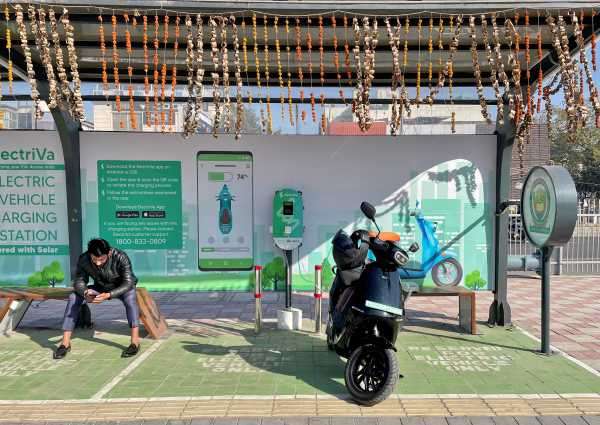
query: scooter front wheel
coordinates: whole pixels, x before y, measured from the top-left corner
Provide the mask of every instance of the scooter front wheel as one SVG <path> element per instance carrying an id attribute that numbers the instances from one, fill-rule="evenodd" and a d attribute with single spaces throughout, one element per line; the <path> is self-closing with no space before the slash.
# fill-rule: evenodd
<path id="1" fill-rule="evenodd" d="M 460 283 L 463 275 L 462 265 L 454 258 L 448 258 L 436 264 L 432 269 L 432 279 L 437 286 L 445 287 L 456 286 Z"/>
<path id="2" fill-rule="evenodd" d="M 388 398 L 393 391 L 397 382 L 398 376 L 398 361 L 395 353 L 392 349 L 388 349 L 372 345 L 364 345 L 355 349 L 347 362 L 345 370 L 345 384 L 352 398 L 359 404 L 367 406 L 372 406 Z"/>

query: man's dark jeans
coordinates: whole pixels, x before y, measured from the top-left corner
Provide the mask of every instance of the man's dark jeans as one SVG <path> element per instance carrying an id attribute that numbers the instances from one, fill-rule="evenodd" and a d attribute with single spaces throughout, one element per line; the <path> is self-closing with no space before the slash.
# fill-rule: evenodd
<path id="1" fill-rule="evenodd" d="M 70 294 L 64 316 L 62 328 L 63 331 L 73 331 L 79 315 L 81 305 L 85 302 L 85 298 L 74 292 Z M 136 291 L 135 287 L 119 297 L 125 306 L 127 319 L 130 328 L 137 327 L 139 326 L 139 310 L 136 295 Z M 95 286 L 92 286 L 87 289 L 93 289 L 99 292 L 103 291 Z"/>

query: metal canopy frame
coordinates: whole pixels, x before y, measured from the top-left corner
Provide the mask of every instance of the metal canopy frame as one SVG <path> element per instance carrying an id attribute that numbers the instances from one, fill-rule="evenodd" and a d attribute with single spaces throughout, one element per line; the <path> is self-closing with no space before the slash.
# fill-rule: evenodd
<path id="1" fill-rule="evenodd" d="M 107 14 L 138 9 L 142 12 L 161 15 L 166 12 L 182 14 L 232 14 L 247 18 L 253 13 L 295 17 L 300 15 L 303 25 L 308 16 L 319 14 L 358 16 L 409 16 L 410 27 L 415 28 L 419 17 L 423 18 L 462 14 L 466 16 L 498 11 L 498 23 L 503 26 L 505 16 L 511 16 L 518 11 L 523 15 L 526 9 L 530 11 L 531 29 L 537 28 L 537 11 L 550 11 L 564 14 L 570 10 L 585 11 L 583 37 L 588 43 L 593 29 L 600 30 L 600 15 L 590 16 L 593 9 L 600 8 L 600 4 L 582 0 L 566 1 L 529 1 L 518 3 L 517 9 L 513 0 L 456 2 L 449 0 L 425 1 L 340 1 L 333 3 L 321 0 L 284 1 L 270 0 L 225 1 L 209 0 L 98 0 L 92 7 L 72 0 L 35 1 L 40 5 L 63 6 L 69 8 L 70 21 L 76 26 L 96 28 L 98 11 Z M 498 213 L 500 206 L 508 200 L 510 191 L 512 152 L 516 129 L 511 120 L 505 120 L 504 126 L 496 128 L 497 139 L 495 221 L 494 302 L 490 307 L 488 323 L 492 325 L 511 326 L 511 312 L 507 297 L 506 265 L 507 257 L 507 216 Z M 56 125 L 64 155 L 67 186 L 67 203 L 71 274 L 75 271 L 80 249 L 83 245 L 82 234 L 80 156 L 80 124 L 72 119 L 69 113 L 56 109 L 51 111 Z M 532 61 L 531 81 L 527 81 L 526 72 L 522 72 L 521 86 L 534 84 L 539 66 L 546 77 L 558 69 L 558 58 L 547 38 L 543 43 L 545 54 L 541 62 Z M 26 64 L 18 43 L 14 43 L 11 53 L 14 76 L 26 79 Z M 42 99 L 48 101 L 49 91 L 45 70 L 35 55 L 34 66 Z M 83 82 L 100 82 L 101 78 L 97 61 L 89 60 L 94 66 L 80 66 L 79 71 Z M 454 72 L 454 86 L 474 86 L 472 71 L 459 69 Z M 75 41 L 78 49 L 95 49 L 98 43 L 94 39 L 82 39 Z M 373 87 L 390 85 L 391 77 L 389 73 L 377 76 L 373 83 Z M 325 75 L 325 86 L 338 86 L 337 75 L 329 68 Z M 8 52 L 3 42 L 0 48 L 0 66 L 6 67 Z M 409 69 L 405 76 L 408 86 L 415 83 L 417 74 Z M 469 55 L 470 43 L 459 45 L 457 55 Z M 84 100 L 114 100 L 115 96 L 88 96 Z M 569 33 L 569 46 L 574 53 L 578 47 L 572 33 Z M 454 99 L 455 104 L 476 104 L 478 100 Z M 132 38 L 132 48 L 139 51 L 142 47 L 141 41 Z M 388 104 L 391 99 L 371 99 L 372 104 Z M 329 41 L 324 47 L 324 53 L 331 55 L 334 49 Z M 136 72 L 131 82 L 143 82 L 143 74 Z M 121 37 L 117 45 L 122 51 L 125 47 L 125 40 Z M 509 116 L 507 99 L 504 100 L 505 117 Z M 341 99 L 327 99 L 328 103 L 343 103 Z M 185 73 L 179 72 L 178 81 L 184 81 Z M 482 70 L 482 79 L 487 79 L 490 73 Z M 327 18 L 324 29 L 332 28 Z M 22 100 L 23 96 L 12 96 L 12 100 Z M 188 99 L 177 97 L 175 101 L 180 102 Z M 176 66 L 186 66 L 182 59 Z M 313 55 L 318 55 L 318 47 L 313 50 Z M 495 104 L 495 100 L 488 100 L 489 105 Z M 436 104 L 448 102 L 437 99 Z M 254 80 L 250 78 L 246 83 L 253 84 Z M 137 102 L 145 98 L 135 96 Z M 212 97 L 204 97 L 205 101 L 211 101 Z M 413 51 L 416 44 L 411 40 Z M 11 96 L 4 97 L 11 101 Z"/>

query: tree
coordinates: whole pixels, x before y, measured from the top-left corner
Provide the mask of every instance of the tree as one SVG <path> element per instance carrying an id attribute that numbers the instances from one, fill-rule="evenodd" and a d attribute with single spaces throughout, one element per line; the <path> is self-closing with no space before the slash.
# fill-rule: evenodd
<path id="1" fill-rule="evenodd" d="M 28 279 L 28 286 L 37 287 L 43 287 L 48 286 L 55 287 L 56 284 L 64 281 L 65 275 L 60 263 L 58 261 L 54 261 L 40 271 L 33 273 Z"/>
<path id="2" fill-rule="evenodd" d="M 342 111 L 337 117 L 335 117 L 334 121 L 339 122 L 353 122 L 354 119 L 354 115 L 351 107 L 348 107 Z"/>
<path id="3" fill-rule="evenodd" d="M 571 141 L 567 140 L 569 135 L 567 117 L 564 110 L 560 110 L 555 113 L 550 135 L 551 147 L 551 158 L 555 164 L 564 166 L 571 174 L 575 182 L 577 191 L 580 198 L 589 198 L 600 197 L 600 129 L 596 128 L 592 116 L 589 123 L 584 127 L 577 130 Z"/>
<path id="4" fill-rule="evenodd" d="M 263 270 L 262 276 L 263 284 L 263 288 L 268 289 L 279 290 L 278 283 L 285 281 L 285 266 L 284 261 L 282 257 L 279 256 L 274 258 L 271 262 L 267 264 Z"/>
<path id="5" fill-rule="evenodd" d="M 487 282 L 481 275 L 479 270 L 475 270 L 468 274 L 465 279 L 465 286 L 470 289 L 474 290 L 478 290 L 483 289 L 487 287 Z"/>

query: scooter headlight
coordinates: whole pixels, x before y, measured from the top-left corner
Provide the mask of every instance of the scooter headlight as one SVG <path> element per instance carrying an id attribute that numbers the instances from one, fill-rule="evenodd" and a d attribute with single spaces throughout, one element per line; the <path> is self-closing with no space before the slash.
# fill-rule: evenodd
<path id="1" fill-rule="evenodd" d="M 408 255 L 400 250 L 399 250 L 394 253 L 394 260 L 397 265 L 401 266 L 405 265 L 408 261 L 409 259 Z"/>

